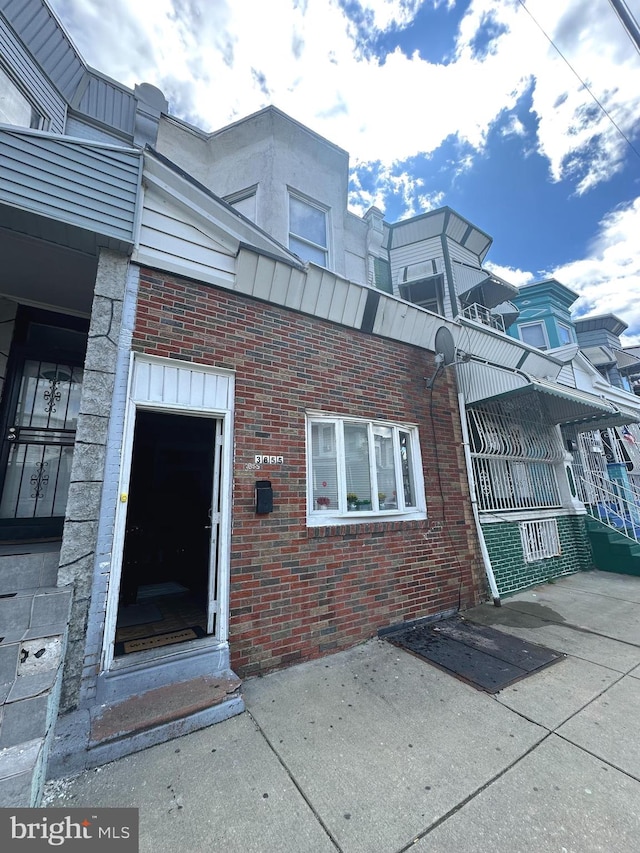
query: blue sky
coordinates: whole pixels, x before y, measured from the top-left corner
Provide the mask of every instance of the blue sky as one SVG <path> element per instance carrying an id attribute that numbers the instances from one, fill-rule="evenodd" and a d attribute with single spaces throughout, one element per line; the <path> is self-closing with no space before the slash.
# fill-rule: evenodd
<path id="1" fill-rule="evenodd" d="M 165 91 L 173 114 L 211 131 L 271 103 L 350 152 L 352 171 L 351 207 L 360 214 L 375 203 L 390 222 L 447 204 L 494 237 L 487 261 L 501 275 L 516 285 L 553 275 L 581 295 L 575 307 L 579 315 L 613 312 L 630 325 L 625 343 L 640 343 L 640 55 L 607 0 L 291 0 L 49 0 L 88 64 L 129 86 L 148 81 Z M 640 22 L 640 0 L 625 0 L 628 10 Z"/>

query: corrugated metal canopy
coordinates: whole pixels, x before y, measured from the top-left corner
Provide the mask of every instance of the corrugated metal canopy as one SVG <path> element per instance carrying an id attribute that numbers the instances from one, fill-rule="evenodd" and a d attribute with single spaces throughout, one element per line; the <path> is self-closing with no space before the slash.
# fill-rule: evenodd
<path id="1" fill-rule="evenodd" d="M 630 353 L 615 349 L 614 353 L 617 365 L 620 372 L 632 372 L 636 371 L 640 372 L 640 359 Z"/>
<path id="2" fill-rule="evenodd" d="M 463 302 L 467 305 L 478 303 L 487 308 L 492 308 L 504 302 L 507 302 L 518 295 L 518 288 L 492 274 L 487 274 L 485 278 L 470 287 L 465 291 L 460 292 L 459 296 Z"/>
<path id="3" fill-rule="evenodd" d="M 621 373 L 640 371 L 640 358 L 628 352 L 603 345 L 587 347 L 582 349 L 583 354 L 589 359 L 594 366 L 599 367 L 611 366 L 616 365 L 618 369 Z"/>
<path id="4" fill-rule="evenodd" d="M 640 409 L 636 412 L 618 407 L 604 399 L 572 388 L 565 388 L 542 379 L 531 377 L 529 381 L 522 386 L 474 403 L 469 406 L 480 406 L 487 402 L 523 402 L 523 398 L 537 398 L 550 423 L 580 426 L 587 428 L 602 428 L 640 422 Z"/>

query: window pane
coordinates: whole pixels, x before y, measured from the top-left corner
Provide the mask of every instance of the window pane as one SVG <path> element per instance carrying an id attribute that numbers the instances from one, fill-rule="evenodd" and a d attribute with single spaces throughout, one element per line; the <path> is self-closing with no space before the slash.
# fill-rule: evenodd
<path id="1" fill-rule="evenodd" d="M 535 324 L 519 326 L 521 340 L 532 346 L 542 349 L 546 349 L 547 346 L 544 332 L 543 323 L 537 323 Z"/>
<path id="2" fill-rule="evenodd" d="M 377 485 L 379 505 L 381 509 L 397 508 L 396 477 L 393 438 L 393 429 L 375 424 L 373 428 L 374 436 L 376 463 Z"/>
<path id="3" fill-rule="evenodd" d="M 405 432 L 400 432 L 399 436 L 400 446 L 400 454 L 402 470 L 402 477 L 404 500 L 405 507 L 416 507 L 416 503 L 415 486 L 413 478 L 413 462 L 411 448 L 410 434 Z"/>
<path id="4" fill-rule="evenodd" d="M 335 432 L 335 424 L 317 423 L 312 425 L 311 434 L 312 447 L 313 497 L 313 510 L 325 510 L 330 509 L 335 512 L 338 508 L 337 459 Z"/>
<path id="5" fill-rule="evenodd" d="M 327 247 L 326 218 L 325 212 L 298 199 L 290 196 L 290 232 L 296 235 L 323 247 Z"/>
<path id="6" fill-rule="evenodd" d="M 306 261 L 310 261 L 321 266 L 326 266 L 326 252 L 303 242 L 293 237 L 290 237 L 289 244 L 289 248 L 302 259 Z"/>
<path id="7" fill-rule="evenodd" d="M 28 101 L 4 71 L 0 67 L 0 123 L 3 123 L 25 127 L 39 127 L 39 117 Z"/>
<path id="8" fill-rule="evenodd" d="M 345 424 L 344 429 L 345 451 L 346 482 L 348 509 L 362 511 L 368 511 L 372 510 L 371 497 L 371 479 L 369 458 L 368 430 L 366 425 Z"/>
<path id="9" fill-rule="evenodd" d="M 571 343 L 572 339 L 571 332 L 569 328 L 559 323 L 558 328 L 558 334 L 561 345 L 566 345 Z"/>

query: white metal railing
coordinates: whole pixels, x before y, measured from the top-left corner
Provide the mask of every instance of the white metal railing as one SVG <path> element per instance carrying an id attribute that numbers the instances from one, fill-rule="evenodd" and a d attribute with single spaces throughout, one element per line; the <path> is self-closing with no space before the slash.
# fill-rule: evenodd
<path id="1" fill-rule="evenodd" d="M 582 492 L 589 498 L 585 505 L 590 515 L 601 522 L 636 542 L 640 542 L 640 505 L 636 499 L 633 491 L 604 477 L 599 477 L 592 472 L 589 479 L 579 478 Z"/>
<path id="2" fill-rule="evenodd" d="M 483 456 L 514 458 L 518 460 L 561 461 L 564 455 L 564 450 L 556 429 L 538 418 L 534 412 L 526 412 L 524 418 L 522 409 L 515 412 L 507 412 L 498 404 L 485 403 L 482 407 L 468 409 L 467 413 L 472 453 Z"/>
<path id="3" fill-rule="evenodd" d="M 477 303 L 473 303 L 462 310 L 461 315 L 466 318 L 483 324 L 502 332 L 505 332 L 504 320 L 501 315 L 491 313 L 487 308 Z"/>

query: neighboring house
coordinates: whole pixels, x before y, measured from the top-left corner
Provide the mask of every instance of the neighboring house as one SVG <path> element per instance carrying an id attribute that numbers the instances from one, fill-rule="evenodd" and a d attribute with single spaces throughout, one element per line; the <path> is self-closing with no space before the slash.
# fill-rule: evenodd
<path id="1" fill-rule="evenodd" d="M 564 446 L 571 450 L 573 473 L 578 496 L 596 518 L 607 521 L 637 538 L 636 503 L 640 498 L 640 428 L 637 423 L 640 408 L 628 378 L 639 370 L 640 360 L 632 353 L 621 349 L 620 336 L 628 326 L 614 315 L 594 316 L 572 320 L 571 307 L 579 295 L 554 279 L 524 286 L 514 301 L 520 312 L 517 319 L 508 330 L 510 334 L 540 347 L 566 363 L 557 380 L 563 384 L 598 395 L 620 410 L 621 417 L 596 421 L 588 428 L 576 428 L 566 423 L 561 429 Z M 603 568 L 610 564 L 611 549 L 599 549 L 593 540 L 592 556 L 596 565 Z M 629 561 L 629 554 L 621 550 L 621 560 Z"/>

